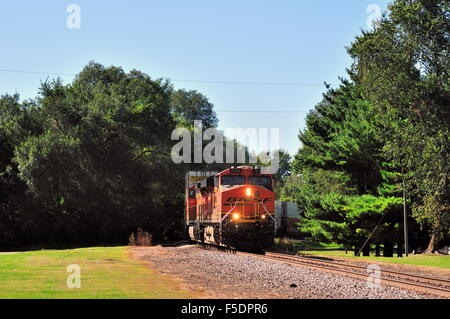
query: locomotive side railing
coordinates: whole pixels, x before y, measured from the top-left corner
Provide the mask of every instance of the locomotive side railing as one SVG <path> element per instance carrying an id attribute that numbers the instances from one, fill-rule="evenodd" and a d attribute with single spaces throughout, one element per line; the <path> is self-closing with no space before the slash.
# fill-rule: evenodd
<path id="1" fill-rule="evenodd" d="M 235 202 L 233 207 L 232 205 L 232 208 L 221 218 L 219 226 L 220 236 L 222 236 L 222 226 L 223 222 L 230 214 L 236 207 L 237 205 Z"/>
<path id="2" fill-rule="evenodd" d="M 275 218 L 269 213 L 264 203 L 262 201 L 261 205 L 262 203 L 262 206 L 264 209 L 267 215 L 273 220 L 274 224 L 274 231 L 275 233 L 278 228 L 277 222 Z"/>

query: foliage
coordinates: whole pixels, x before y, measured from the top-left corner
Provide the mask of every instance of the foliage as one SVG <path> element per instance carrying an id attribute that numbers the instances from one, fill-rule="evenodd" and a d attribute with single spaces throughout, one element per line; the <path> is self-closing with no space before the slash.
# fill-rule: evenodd
<path id="1" fill-rule="evenodd" d="M 371 238 L 375 243 L 400 241 L 398 229 L 402 204 L 395 178 L 396 172 L 383 163 L 380 153 L 383 145 L 379 132 L 384 128 L 372 105 L 363 99 L 359 87 L 344 80 L 339 89 L 331 89 L 324 95 L 324 99 L 307 117 L 305 130 L 299 135 L 302 145 L 293 162 L 297 183 L 288 180 L 282 194 L 287 194 L 297 202 L 302 212 L 299 229 L 317 241 L 332 242 L 360 248 L 376 226 L 377 230 Z M 383 224 L 378 225 L 381 219 Z"/>
<path id="2" fill-rule="evenodd" d="M 450 157 L 450 108 L 449 73 L 450 24 L 449 20 L 450 2 L 443 0 L 432 1 L 424 0 L 396 0 L 389 7 L 389 13 L 375 30 L 367 32 L 356 38 L 349 51 L 355 62 L 351 70 L 353 78 L 361 87 L 367 100 L 376 107 L 377 111 L 389 125 L 384 132 L 386 142 L 383 151 L 388 160 L 395 162 L 404 174 L 405 185 L 414 199 L 413 206 L 414 215 L 418 221 L 432 226 L 432 235 L 428 251 L 433 252 L 435 241 L 447 233 L 450 228 L 450 173 L 449 169 Z"/>
<path id="3" fill-rule="evenodd" d="M 175 91 L 172 95 L 172 107 L 174 116 L 178 123 L 185 127 L 191 126 L 194 120 L 198 120 L 202 121 L 203 126 L 207 128 L 212 127 L 217 127 L 218 123 L 217 117 L 213 109 L 213 104 L 208 101 L 207 97 L 196 91 L 187 91 L 183 89 Z"/>
<path id="4" fill-rule="evenodd" d="M 296 201 L 303 212 L 299 229 L 317 240 L 332 241 L 349 245 L 359 245 L 376 229 L 372 235 L 372 242 L 402 245 L 402 196 L 405 191 L 408 206 L 412 207 L 414 221 L 409 219 L 411 244 L 415 247 L 422 246 L 428 229 L 432 230 L 430 241 L 427 251 L 432 252 L 438 239 L 442 239 L 449 234 L 450 224 L 450 134 L 449 55 L 450 23 L 448 18 L 449 2 L 442 0 L 395 0 L 389 6 L 389 11 L 373 30 L 365 31 L 355 39 L 348 51 L 354 62 L 349 72 L 350 80 L 342 80 L 342 85 L 336 89 L 328 89 L 323 99 L 306 118 L 306 129 L 298 135 L 302 145 L 292 164 L 295 176 L 285 179 L 281 197 Z"/>
<path id="5" fill-rule="evenodd" d="M 35 244 L 60 244 L 126 243 L 129 235 L 139 227 L 153 234 L 155 240 L 179 238 L 182 234 L 183 186 L 185 167 L 173 163 L 170 156 L 172 130 L 177 126 L 190 121 L 189 114 L 180 111 L 184 105 L 188 109 L 199 100 L 205 101 L 199 93 L 174 92 L 170 83 L 160 80 L 153 80 L 147 75 L 135 70 L 128 73 L 117 67 L 107 67 L 92 62 L 79 73 L 71 84 L 65 85 L 58 79 L 42 83 L 39 96 L 35 100 L 20 102 L 18 96 L 3 96 L 0 101 L 0 139 L 1 145 L 0 172 L 2 195 L 0 218 L 0 246 L 7 248 Z M 199 116 L 210 124 L 218 123 L 210 103 L 206 108 L 200 108 L 194 116 Z"/>

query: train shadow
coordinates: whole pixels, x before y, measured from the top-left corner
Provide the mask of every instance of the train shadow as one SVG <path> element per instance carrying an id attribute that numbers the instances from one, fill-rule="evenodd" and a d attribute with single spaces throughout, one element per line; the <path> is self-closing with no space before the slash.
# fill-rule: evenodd
<path id="1" fill-rule="evenodd" d="M 315 256 L 306 254 L 299 254 L 299 256 L 306 258 L 318 260 L 329 261 L 334 261 L 334 259 L 330 257 L 319 256 Z"/>
<path id="2" fill-rule="evenodd" d="M 169 242 L 161 243 L 161 246 L 164 247 L 178 247 L 188 245 L 196 245 L 196 243 L 188 240 L 183 240 L 181 241 L 173 242 Z"/>
<path id="3" fill-rule="evenodd" d="M 242 252 L 249 253 L 250 253 L 258 255 L 265 255 L 266 253 L 266 252 L 262 250 L 258 250 L 244 249 L 239 249 L 237 250 Z"/>

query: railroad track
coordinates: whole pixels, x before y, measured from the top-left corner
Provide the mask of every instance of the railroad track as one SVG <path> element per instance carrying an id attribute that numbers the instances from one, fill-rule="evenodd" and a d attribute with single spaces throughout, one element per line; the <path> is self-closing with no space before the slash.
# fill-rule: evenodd
<path id="1" fill-rule="evenodd" d="M 445 298 L 450 298 L 450 280 L 441 279 L 393 271 L 383 270 L 381 268 L 380 279 L 382 284 L 415 291 Z M 242 252 L 237 252 L 238 255 L 251 255 L 251 256 L 299 266 L 305 266 L 316 269 L 336 273 L 350 277 L 367 280 L 368 276 L 368 271 L 366 267 L 339 262 L 319 260 L 308 257 L 302 257 L 302 256 L 268 252 L 264 255 L 260 255 Z"/>

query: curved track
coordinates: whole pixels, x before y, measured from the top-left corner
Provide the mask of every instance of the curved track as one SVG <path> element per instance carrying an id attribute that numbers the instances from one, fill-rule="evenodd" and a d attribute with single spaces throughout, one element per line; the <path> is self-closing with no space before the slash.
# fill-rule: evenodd
<path id="1" fill-rule="evenodd" d="M 291 265 L 304 266 L 324 271 L 326 271 L 360 279 L 367 280 L 368 276 L 368 271 L 366 267 L 339 262 L 319 260 L 308 257 L 278 253 L 268 252 L 264 255 L 260 255 L 242 252 L 236 252 L 240 255 L 248 255 L 269 260 L 291 264 Z M 450 298 L 450 280 L 441 279 L 387 270 L 381 270 L 381 283 L 387 285 L 433 295 L 444 298 Z"/>

